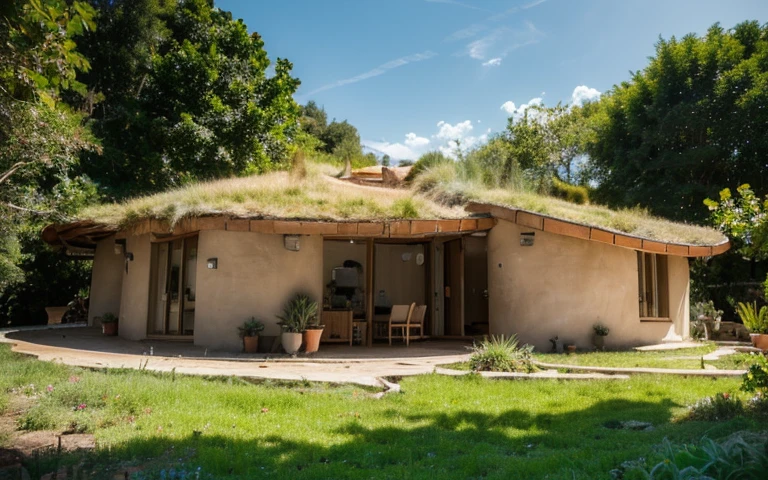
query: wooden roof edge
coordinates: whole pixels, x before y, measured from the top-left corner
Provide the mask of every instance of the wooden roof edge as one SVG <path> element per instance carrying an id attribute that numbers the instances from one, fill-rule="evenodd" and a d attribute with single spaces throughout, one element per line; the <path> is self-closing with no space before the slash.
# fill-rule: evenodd
<path id="1" fill-rule="evenodd" d="M 599 227 L 513 207 L 491 203 L 471 202 L 466 207 L 467 211 L 475 213 L 487 213 L 494 217 L 506 220 L 525 227 L 571 237 L 594 241 L 645 252 L 688 257 L 704 257 L 718 255 L 730 249 L 730 240 L 726 239 L 716 244 L 710 245 L 700 245 L 672 242 L 667 242 L 622 232 L 604 227 Z"/>

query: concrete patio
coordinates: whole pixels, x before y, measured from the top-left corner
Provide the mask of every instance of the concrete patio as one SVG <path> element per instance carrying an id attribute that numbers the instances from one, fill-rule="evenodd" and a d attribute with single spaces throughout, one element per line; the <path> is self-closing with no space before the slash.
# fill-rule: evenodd
<path id="1" fill-rule="evenodd" d="M 250 378 L 292 380 L 304 380 L 337 383 L 352 383 L 375 387 L 387 387 L 380 378 L 405 376 L 430 373 L 439 365 L 463 361 L 468 359 L 470 342 L 461 341 L 434 340 L 415 343 L 408 347 L 400 343 L 394 345 L 376 344 L 372 347 L 339 345 L 323 345 L 317 354 L 293 357 L 283 354 L 249 354 L 214 351 L 188 343 L 163 340 L 130 341 L 117 337 L 106 337 L 95 327 L 61 325 L 54 327 L 38 327 L 0 330 L 0 342 L 14 344 L 13 351 L 36 356 L 41 360 L 54 361 L 69 365 L 94 368 L 137 368 L 165 372 L 175 371 L 184 374 L 229 376 L 233 375 Z"/>

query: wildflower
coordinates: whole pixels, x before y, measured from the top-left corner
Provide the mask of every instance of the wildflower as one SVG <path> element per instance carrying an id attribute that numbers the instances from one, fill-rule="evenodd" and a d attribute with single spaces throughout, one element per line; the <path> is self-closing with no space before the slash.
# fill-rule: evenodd
<path id="1" fill-rule="evenodd" d="M 78 405 L 72 410 L 79 411 L 83 410 L 87 408 L 87 405 L 84 403 L 82 403 Z"/>
<path id="2" fill-rule="evenodd" d="M 726 400 L 730 398 L 730 394 L 726 392 L 725 391 L 722 395 L 725 400 L 726 398 Z"/>
<path id="3" fill-rule="evenodd" d="M 54 391 L 54 387 L 53 386 L 49 384 L 46 388 L 46 389 L 49 393 Z"/>
<path id="4" fill-rule="evenodd" d="M 269 411 L 269 409 L 265 407 L 266 408 L 262 408 L 261 411 L 261 413 L 268 413 Z"/>
<path id="5" fill-rule="evenodd" d="M 72 383 L 77 383 L 80 381 L 80 377 L 73 375 L 69 377 L 69 382 Z"/>

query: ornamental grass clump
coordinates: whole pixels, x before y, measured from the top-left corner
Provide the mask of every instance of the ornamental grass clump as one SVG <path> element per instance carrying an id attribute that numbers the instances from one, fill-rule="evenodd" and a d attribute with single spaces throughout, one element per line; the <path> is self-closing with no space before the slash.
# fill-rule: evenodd
<path id="1" fill-rule="evenodd" d="M 742 402 L 737 398 L 726 392 L 709 397 L 706 397 L 696 402 L 694 405 L 690 406 L 686 418 L 687 420 L 704 421 L 721 421 L 730 419 L 744 414 L 744 407 Z"/>
<path id="2" fill-rule="evenodd" d="M 762 306 L 758 311 L 756 302 L 750 303 L 740 303 L 738 305 L 736 310 L 745 327 L 752 333 L 761 334 L 768 334 L 768 306 Z"/>
<path id="3" fill-rule="evenodd" d="M 471 369 L 475 371 L 516 372 L 534 372 L 536 368 L 532 361 L 533 346 L 527 345 L 520 346 L 516 334 L 509 337 L 492 335 L 472 347 L 472 354 L 469 361 Z"/>

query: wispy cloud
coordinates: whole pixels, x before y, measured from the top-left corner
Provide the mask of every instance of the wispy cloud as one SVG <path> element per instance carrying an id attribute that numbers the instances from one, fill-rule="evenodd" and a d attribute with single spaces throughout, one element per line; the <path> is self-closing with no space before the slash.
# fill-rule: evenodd
<path id="1" fill-rule="evenodd" d="M 457 6 L 469 9 L 486 12 L 490 12 L 489 10 L 473 5 L 457 1 L 458 0 L 425 0 L 426 2 L 431 3 L 439 3 Z"/>
<path id="2" fill-rule="evenodd" d="M 382 64 L 368 71 L 350 78 L 344 79 L 328 84 L 322 86 L 306 94 L 307 95 L 313 95 L 319 92 L 355 83 L 384 74 L 388 71 L 411 63 L 418 62 L 432 58 L 438 54 L 429 50 L 424 52 L 402 57 Z"/>
<path id="3" fill-rule="evenodd" d="M 523 5 L 513 7 L 501 12 L 493 14 L 480 23 L 476 23 L 454 32 L 445 38 L 445 41 L 453 41 L 462 40 L 473 37 L 484 31 L 489 29 L 487 23 L 500 21 L 519 12 L 533 8 L 546 2 L 548 0 L 535 0 Z"/>
<path id="4" fill-rule="evenodd" d="M 474 59 L 483 61 L 483 66 L 498 66 L 503 58 L 513 51 L 522 47 L 537 43 L 542 39 L 545 35 L 530 22 L 525 22 L 524 27 L 518 28 L 500 27 L 493 30 L 488 34 L 470 42 L 461 50 L 456 55 L 467 55 Z M 492 64 L 491 60 L 496 60 Z"/>
<path id="5" fill-rule="evenodd" d="M 500 66 L 502 62 L 502 58 L 498 57 L 496 57 L 482 63 L 482 66 L 489 67 Z"/>

